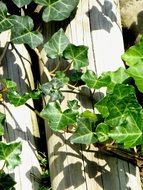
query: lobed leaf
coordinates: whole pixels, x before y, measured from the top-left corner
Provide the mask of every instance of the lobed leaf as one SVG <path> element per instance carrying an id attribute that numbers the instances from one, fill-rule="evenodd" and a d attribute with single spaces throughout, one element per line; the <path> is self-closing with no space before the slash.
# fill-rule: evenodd
<path id="1" fill-rule="evenodd" d="M 20 8 L 31 3 L 33 1 L 31 0 L 12 0 L 15 4 L 16 6 Z"/>
<path id="2" fill-rule="evenodd" d="M 12 189 L 16 183 L 10 175 L 3 172 L 1 172 L 0 175 L 0 189 L 3 190 L 12 190 Z"/>
<path id="3" fill-rule="evenodd" d="M 66 48 L 63 53 L 64 58 L 72 61 L 74 66 L 74 69 L 79 70 L 80 70 L 81 67 L 84 67 L 88 65 L 88 54 L 87 56 L 88 51 L 88 47 L 84 46 L 85 45 L 76 46 L 72 44 L 69 44 Z"/>
<path id="4" fill-rule="evenodd" d="M 49 123 L 49 127 L 55 131 L 57 131 L 65 128 L 70 125 L 74 125 L 76 122 L 77 114 L 78 113 L 73 110 L 69 109 L 68 109 L 63 112 L 62 111 L 59 104 L 55 102 L 52 102 L 50 103 L 42 110 L 41 115 L 44 119 L 47 119 Z"/>
<path id="5" fill-rule="evenodd" d="M 11 21 L 13 24 L 13 26 L 11 30 L 11 41 L 14 43 L 19 44 L 24 43 L 29 45 L 33 49 L 39 45 L 43 42 L 43 39 L 42 34 L 36 31 L 33 31 L 34 24 L 32 19 L 28 16 L 11 16 Z"/>
<path id="6" fill-rule="evenodd" d="M 131 47 L 122 55 L 122 59 L 126 62 L 127 65 L 132 66 L 136 64 L 141 63 L 143 64 L 143 38 L 142 38 L 139 43 L 138 43 Z"/>
<path id="7" fill-rule="evenodd" d="M 73 1 L 65 0 L 41 0 L 43 1 L 39 0 L 33 0 L 37 3 L 45 7 L 44 8 L 44 9 L 42 17 L 45 22 L 54 21 L 54 20 L 56 21 L 60 21 L 65 19 L 69 17 L 71 13 L 75 8 L 78 5 L 79 1 L 80 0 L 71 0 Z"/>
<path id="8" fill-rule="evenodd" d="M 96 130 L 96 134 L 99 141 L 100 142 L 104 142 L 109 139 L 109 135 L 110 129 L 108 125 L 104 123 L 100 123 L 97 127 Z"/>
<path id="9" fill-rule="evenodd" d="M 11 20 L 9 19 L 8 12 L 6 5 L 1 1 L 0 2 L 0 32 L 6 31 L 7 30 L 13 27 L 13 24 Z"/>
<path id="10" fill-rule="evenodd" d="M 62 28 L 56 32 L 46 44 L 45 42 L 44 49 L 48 56 L 49 57 L 53 59 L 58 57 L 62 57 L 63 53 L 63 52 L 69 43 L 69 41 L 64 32 Z"/>
<path id="11" fill-rule="evenodd" d="M 92 131 L 92 127 L 93 123 L 91 120 L 85 118 L 81 118 L 79 119 L 78 120 L 77 125 L 78 127 L 74 134 L 70 137 L 70 142 L 73 143 L 87 144 L 91 144 L 97 142 L 97 139 Z"/>
<path id="12" fill-rule="evenodd" d="M 128 73 L 128 75 L 132 77 L 135 81 L 135 83 L 137 87 L 140 92 L 143 92 L 143 63 L 139 63 L 137 64 L 136 64 L 128 68 L 126 72 Z"/>
<path id="13" fill-rule="evenodd" d="M 4 114 L 0 112 L 0 136 L 4 135 L 4 124 L 5 118 L 5 114 Z"/>
<path id="14" fill-rule="evenodd" d="M 0 160 L 4 160 L 6 165 L 8 169 L 13 169 L 20 164 L 21 161 L 19 156 L 20 156 L 22 150 L 22 146 L 20 142 L 11 143 L 5 144 L 7 143 L 0 142 Z"/>
<path id="15" fill-rule="evenodd" d="M 135 91 L 133 87 L 131 86 L 120 84 L 115 85 L 115 86 L 112 94 L 107 94 L 107 96 L 97 103 L 96 106 L 97 108 L 105 119 L 105 124 L 109 125 L 112 129 L 112 131 L 110 131 L 109 136 L 117 142 L 119 143 L 123 143 L 125 147 L 133 147 L 142 143 L 142 133 L 143 129 L 142 118 L 142 108 L 138 102 L 135 96 Z"/>

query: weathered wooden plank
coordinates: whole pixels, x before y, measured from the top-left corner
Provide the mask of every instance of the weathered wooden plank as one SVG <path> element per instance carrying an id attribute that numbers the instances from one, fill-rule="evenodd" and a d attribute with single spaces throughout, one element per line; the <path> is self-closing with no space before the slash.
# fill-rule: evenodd
<path id="1" fill-rule="evenodd" d="M 21 141 L 22 145 L 21 164 L 12 171 L 8 171 L 14 178 L 17 183 L 15 186 L 15 190 L 38 190 L 39 184 L 35 179 L 36 178 L 40 178 L 41 171 L 39 163 L 37 157 L 35 142 L 35 138 L 39 138 L 38 127 L 36 115 L 32 112 L 25 106 L 14 107 L 14 106 L 7 102 L 3 102 L 0 106 L 0 111 L 2 111 L 6 114 L 5 137 L 5 142 L 17 141 Z M 0 66 L 0 75 L 3 77 L 9 78 L 16 82 L 18 86 L 18 90 L 21 94 L 27 91 L 27 89 L 34 89 L 34 84 L 33 77 L 31 69 L 31 62 L 30 57 L 26 49 L 23 45 L 18 45 L 12 46 L 10 44 L 5 56 Z M 5 32 L 0 35 L 1 48 L 2 52 L 5 46 L 8 39 L 7 32 Z M 30 100 L 28 103 L 33 107 L 33 102 Z M 35 176 L 35 178 L 32 177 Z"/>
<path id="2" fill-rule="evenodd" d="M 74 190 L 72 189 L 81 190 L 102 190 L 104 189 L 109 190 L 113 189 L 118 190 L 123 190 L 127 189 L 134 190 L 141 190 L 141 186 L 139 172 L 138 168 L 125 161 L 101 153 L 93 144 L 88 151 L 83 146 L 70 144 L 68 140 L 70 135 L 67 133 L 52 133 L 46 123 L 47 144 L 51 177 L 52 187 L 53 190 Z M 123 65 L 121 58 L 121 54 L 124 52 L 122 34 L 120 24 L 120 20 L 117 0 L 80 0 L 76 16 L 66 28 L 66 33 L 72 43 L 79 45 L 83 44 L 89 46 L 89 68 L 95 71 L 99 76 L 103 71 L 115 70 Z M 83 108 L 91 109 L 91 106 L 87 100 L 80 97 Z M 54 28 L 49 25 L 46 28 L 48 39 L 50 31 L 53 32 Z M 67 93 L 66 98 L 71 100 L 77 97 Z M 47 66 L 50 66 L 50 60 L 47 60 Z M 45 58 L 44 52 L 41 57 Z M 57 25 L 54 30 L 57 30 Z M 63 107 L 65 107 L 64 102 L 63 103 Z"/>

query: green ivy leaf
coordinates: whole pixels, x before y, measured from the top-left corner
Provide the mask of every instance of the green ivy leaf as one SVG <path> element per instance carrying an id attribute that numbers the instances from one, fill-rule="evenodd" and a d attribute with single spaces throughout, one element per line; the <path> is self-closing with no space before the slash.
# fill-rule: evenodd
<path id="1" fill-rule="evenodd" d="M 33 47 L 33 49 L 39 45 L 43 42 L 43 39 L 42 34 L 36 31 L 33 31 L 34 24 L 32 19 L 30 17 L 26 16 L 11 16 L 11 20 L 14 26 L 13 27 L 11 30 L 12 34 L 11 32 L 11 41 L 14 43 L 19 44 L 23 43 L 28 44 L 32 49 Z"/>
<path id="2" fill-rule="evenodd" d="M 14 91 L 9 91 L 7 94 L 7 98 L 9 99 L 10 103 L 14 105 L 15 106 L 19 106 L 25 104 L 27 100 L 31 98 L 29 94 L 30 93 L 26 93 L 22 95 L 21 96 L 18 92 Z"/>
<path id="3" fill-rule="evenodd" d="M 18 142 L 13 143 L 5 144 L 7 143 L 0 142 L 0 160 L 4 160 L 8 169 L 13 169 L 20 164 L 21 160 L 19 156 L 21 154 L 22 148 L 22 144 L 20 142 L 16 143 Z"/>
<path id="4" fill-rule="evenodd" d="M 13 24 L 9 18 L 8 13 L 8 11 L 6 6 L 1 0 L 0 3 L 0 32 L 6 31 L 7 30 L 13 27 Z"/>
<path id="5" fill-rule="evenodd" d="M 47 119 L 49 123 L 49 127 L 55 131 L 57 131 L 65 128 L 70 125 L 74 125 L 76 123 L 77 113 L 74 111 L 70 109 L 68 109 L 63 112 L 62 111 L 59 104 L 55 102 L 52 102 L 50 103 L 42 110 L 41 115 L 44 119 Z"/>
<path id="6" fill-rule="evenodd" d="M 123 143 L 125 147 L 133 147 L 142 143 L 142 133 L 143 129 L 142 118 L 142 109 L 136 98 L 134 88 L 131 86 L 120 84 L 115 85 L 115 86 L 112 94 L 109 94 L 96 104 L 96 106 L 99 111 L 105 119 L 105 124 L 109 125 L 112 129 L 112 133 L 111 130 L 109 136 L 119 143 Z"/>
<path id="7" fill-rule="evenodd" d="M 109 139 L 109 131 L 110 133 L 109 126 L 108 125 L 104 123 L 100 123 L 97 127 L 96 130 L 96 134 L 99 141 L 100 142 L 104 142 Z"/>
<path id="8" fill-rule="evenodd" d="M 78 70 L 82 67 L 84 67 L 88 65 L 88 47 L 84 46 L 85 45 L 76 46 L 72 44 L 69 44 L 66 48 L 63 53 L 64 58 L 72 61 L 74 66 L 74 69 Z"/>
<path id="9" fill-rule="evenodd" d="M 58 100 L 62 101 L 64 97 L 62 94 L 61 90 L 60 92 L 60 87 L 61 89 L 64 85 L 64 83 L 60 80 L 56 78 L 53 78 L 52 80 L 47 83 L 43 84 L 41 87 L 42 92 L 46 95 L 49 95 L 50 97 L 50 101 L 54 101 Z"/>
<path id="10" fill-rule="evenodd" d="M 49 1 L 45 0 L 33 0 L 37 3 L 45 7 L 45 9 L 44 9 L 42 17 L 45 22 L 54 21 L 54 20 L 56 21 L 60 21 L 65 19 L 69 17 L 71 13 L 75 8 L 78 5 L 79 1 L 80 0 L 71 0 L 73 1 L 65 0 L 47 0 Z"/>
<path id="11" fill-rule="evenodd" d="M 140 92 L 143 92 L 143 63 L 139 63 L 137 64 L 136 64 L 128 68 L 126 72 L 128 73 L 128 75 L 132 77 L 135 81 L 135 83 L 137 87 Z"/>
<path id="12" fill-rule="evenodd" d="M 90 70 L 87 70 L 81 77 L 81 78 L 86 84 L 89 88 L 91 88 L 96 89 L 97 77 L 97 75 L 95 74 L 96 73 Z"/>
<path id="13" fill-rule="evenodd" d="M 78 105 L 78 101 L 76 100 L 70 100 L 72 101 L 68 101 L 67 104 L 69 108 L 69 109 L 78 114 L 78 110 L 80 106 Z"/>
<path id="14" fill-rule="evenodd" d="M 4 135 L 4 124 L 5 118 L 5 114 L 4 114 L 0 112 L 0 136 Z"/>
<path id="15" fill-rule="evenodd" d="M 142 38 L 139 43 L 131 47 L 122 55 L 122 59 L 126 62 L 127 65 L 132 66 L 136 64 L 141 63 L 143 64 L 143 38 Z"/>
<path id="16" fill-rule="evenodd" d="M 93 123 L 91 120 L 83 118 L 79 118 L 81 119 L 78 119 L 77 125 L 78 127 L 74 134 L 70 137 L 70 142 L 73 143 L 87 144 L 91 144 L 97 142 L 97 139 L 92 131 L 92 127 Z"/>
<path id="17" fill-rule="evenodd" d="M 97 122 L 99 118 L 98 115 L 99 114 L 96 114 L 90 111 L 91 110 L 87 110 L 83 112 L 82 112 L 80 116 L 91 120 L 95 122 Z"/>
<path id="18" fill-rule="evenodd" d="M 3 87 L 4 86 L 9 90 L 16 90 L 17 88 L 17 84 L 15 82 L 10 79 L 3 79 L 1 82 L 3 83 Z"/>
<path id="19" fill-rule="evenodd" d="M 12 0 L 15 4 L 16 6 L 20 8 L 31 3 L 33 1 L 31 0 Z"/>
<path id="20" fill-rule="evenodd" d="M 9 174 L 5 174 L 3 171 L 1 174 L 0 172 L 0 189 L 3 190 L 12 190 L 12 189 L 16 183 L 13 179 Z"/>
<path id="21" fill-rule="evenodd" d="M 67 84 L 69 82 L 69 78 L 67 77 L 66 76 L 64 72 L 62 71 L 58 71 L 55 73 L 55 77 L 61 81 L 62 81 L 63 84 Z"/>
<path id="22" fill-rule="evenodd" d="M 62 57 L 63 53 L 63 52 L 69 43 L 69 41 L 62 28 L 55 33 L 53 35 L 50 40 L 46 43 L 45 42 L 44 49 L 48 56 L 49 57 L 53 59 L 58 57 Z"/>

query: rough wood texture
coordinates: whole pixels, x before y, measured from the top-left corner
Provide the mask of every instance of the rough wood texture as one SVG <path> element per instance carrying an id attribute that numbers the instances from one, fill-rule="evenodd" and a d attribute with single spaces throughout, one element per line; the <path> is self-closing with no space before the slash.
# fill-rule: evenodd
<path id="1" fill-rule="evenodd" d="M 35 146 L 35 138 L 40 138 L 37 130 L 38 128 L 37 120 L 35 114 L 32 112 L 25 106 L 14 107 L 14 106 L 7 102 L 4 102 L 3 105 L 0 105 L 0 111 L 2 111 L 6 114 L 5 137 L 5 142 L 11 142 L 16 140 L 22 142 L 21 164 L 12 171 L 8 171 L 14 178 L 17 183 L 15 186 L 15 190 L 38 190 L 39 183 L 34 178 L 40 178 L 41 169 L 38 161 Z M 34 84 L 33 77 L 31 69 L 31 62 L 30 57 L 26 49 L 23 45 L 16 45 L 14 46 L 9 46 L 3 61 L 0 66 L 0 75 L 11 79 L 17 83 L 19 92 L 22 93 L 26 92 L 28 88 L 32 89 Z M 0 35 L 0 48 L 2 53 L 8 39 L 8 33 L 6 32 Z M 31 99 L 28 103 L 33 106 Z"/>
<path id="2" fill-rule="evenodd" d="M 49 160 L 52 188 L 54 190 L 114 190 L 141 190 L 141 186 L 138 168 L 135 167 L 129 163 L 111 156 L 101 153 L 97 148 L 92 145 L 88 151 L 84 146 L 77 145 L 73 145 L 69 143 L 68 139 L 70 135 L 67 133 L 54 133 L 48 129 L 46 125 L 47 141 L 47 145 L 49 156 Z M 118 1 L 106 0 L 81 0 L 78 7 L 75 17 L 65 29 L 67 35 L 72 43 L 79 45 L 83 44 L 89 46 L 89 68 L 95 71 L 99 76 L 104 71 L 115 70 L 123 65 L 121 59 L 121 55 L 124 51 L 123 44 L 122 34 L 120 26 L 120 19 L 118 9 Z M 82 97 L 75 97 L 80 99 L 83 109 L 87 108 L 92 109 L 88 101 Z M 46 37 L 49 38 L 49 33 L 57 30 L 59 26 L 55 26 L 48 25 L 45 31 L 49 31 L 47 35 L 45 32 Z M 75 98 L 73 95 L 67 93 L 66 98 L 71 100 Z M 47 62 L 47 67 L 51 63 L 49 59 Z M 44 59 L 44 51 L 42 55 Z M 65 106 L 63 102 L 63 107 Z M 98 93 L 99 97 L 100 93 Z"/>

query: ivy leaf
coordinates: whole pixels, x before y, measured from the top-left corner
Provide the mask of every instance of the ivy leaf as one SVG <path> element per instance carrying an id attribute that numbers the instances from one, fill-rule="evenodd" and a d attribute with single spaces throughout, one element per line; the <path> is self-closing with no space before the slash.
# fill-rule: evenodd
<path id="1" fill-rule="evenodd" d="M 15 4 L 16 6 L 20 8 L 31 3 L 33 1 L 31 0 L 12 0 Z"/>
<path id="2" fill-rule="evenodd" d="M 127 73 L 125 68 L 122 67 L 118 69 L 117 70 L 112 72 L 110 71 L 105 74 L 109 76 L 111 81 L 110 80 L 109 84 L 107 80 L 107 89 L 109 93 L 113 93 L 112 92 L 116 84 L 118 84 L 127 83 L 129 78 L 131 77 L 127 74 Z"/>
<path id="3" fill-rule="evenodd" d="M 72 44 L 69 44 L 66 48 L 63 53 L 64 58 L 72 61 L 74 66 L 74 69 L 78 70 L 82 67 L 84 67 L 88 65 L 88 47 L 84 46 L 85 45 L 76 46 Z"/>
<path id="4" fill-rule="evenodd" d="M 7 89 L 10 90 L 16 90 L 17 88 L 17 84 L 13 81 L 10 79 L 4 79 L 0 82 L 2 82 L 4 87 L 5 85 Z"/>
<path id="5" fill-rule="evenodd" d="M 22 150 L 22 146 L 20 142 L 10 143 L 6 144 L 2 142 L 0 142 L 0 160 L 4 160 L 6 165 L 8 169 L 13 169 L 20 164 L 21 161 L 19 155 L 20 155 Z"/>
<path id="6" fill-rule="evenodd" d="M 4 135 L 4 124 L 5 118 L 5 114 L 4 114 L 0 112 L 0 136 Z"/>
<path id="7" fill-rule="evenodd" d="M 127 65 L 132 66 L 138 63 L 142 63 L 143 65 L 143 38 L 141 38 L 140 42 L 137 44 L 131 47 L 122 55 L 122 59 L 126 62 Z"/>
<path id="8" fill-rule="evenodd" d="M 60 80 L 56 78 L 53 78 L 50 82 L 43 84 L 41 87 L 42 92 L 46 95 L 49 95 L 50 97 L 50 101 L 62 100 L 60 101 L 62 101 L 64 97 L 61 92 L 60 89 L 61 88 L 64 86 L 63 82 Z"/>
<path id="9" fill-rule="evenodd" d="M 7 93 L 7 98 L 9 99 L 10 103 L 14 105 L 15 106 L 19 106 L 25 104 L 28 99 L 30 99 L 30 97 L 29 93 L 24 93 L 26 94 L 21 95 L 17 92 L 15 91 L 11 91 Z"/>
<path id="10" fill-rule="evenodd" d="M 32 19 L 28 16 L 11 16 L 11 20 L 14 26 L 13 27 L 11 30 L 11 41 L 14 43 L 19 44 L 24 43 L 29 45 L 33 49 L 39 45 L 43 42 L 43 39 L 42 34 L 36 31 L 33 31 L 34 24 Z"/>
<path id="11" fill-rule="evenodd" d="M 78 101 L 76 100 L 70 100 L 72 101 L 68 101 L 67 104 L 69 108 L 69 109 L 78 114 L 78 110 L 80 106 L 78 105 Z"/>
<path id="12" fill-rule="evenodd" d="M 63 84 L 67 84 L 69 82 L 69 78 L 67 77 L 66 76 L 64 72 L 62 71 L 58 71 L 54 74 L 56 74 L 55 77 L 61 81 L 62 81 Z"/>
<path id="13" fill-rule="evenodd" d="M 77 114 L 76 112 L 71 110 L 72 109 L 68 109 L 63 112 L 62 111 L 59 104 L 55 102 L 52 102 L 50 103 L 42 110 L 41 115 L 43 118 L 48 120 L 49 122 L 49 127 L 55 131 L 57 131 L 65 128 L 70 125 L 74 125 L 76 122 Z"/>
<path id="14" fill-rule="evenodd" d="M 83 112 L 82 112 L 80 116 L 91 120 L 95 122 L 97 122 L 99 118 L 98 115 L 99 114 L 96 114 L 90 111 L 91 110 L 87 110 Z"/>
<path id="15" fill-rule="evenodd" d="M 78 119 L 77 125 L 78 127 L 74 134 L 70 137 L 70 142 L 73 143 L 87 144 L 91 144 L 97 142 L 97 139 L 92 131 L 92 127 L 93 123 L 91 120 L 83 118 L 79 118 L 81 119 Z"/>
<path id="16" fill-rule="evenodd" d="M 2 172 L 0 174 L 0 189 L 3 190 L 11 190 L 14 186 L 16 183 L 13 179 L 9 174 L 4 174 L 6 173 Z"/>
<path id="17" fill-rule="evenodd" d="M 137 64 L 136 64 L 128 68 L 126 72 L 130 75 L 128 76 L 131 76 L 135 81 L 135 83 L 137 87 L 140 92 L 143 92 L 143 63 L 139 63 Z"/>
<path id="18" fill-rule="evenodd" d="M 136 98 L 134 88 L 131 86 L 120 84 L 115 85 L 115 86 L 112 94 L 109 94 L 96 104 L 96 106 L 99 111 L 105 119 L 104 123 L 108 125 L 112 128 L 112 132 L 110 132 L 109 136 L 119 143 L 123 143 L 125 147 L 133 147 L 142 143 L 142 133 L 143 129 L 142 118 L 142 109 Z"/>
<path id="19" fill-rule="evenodd" d="M 60 21 L 65 19 L 69 17 L 71 13 L 78 4 L 79 2 L 79 0 L 71 0 L 73 1 L 65 0 L 47 0 L 49 1 L 45 0 L 33 0 L 37 3 L 45 7 L 45 9 L 44 9 L 42 17 L 45 22 L 54 21 L 54 20 L 56 21 Z"/>
<path id="20" fill-rule="evenodd" d="M 8 13 L 8 11 L 6 6 L 1 0 L 0 2 L 0 32 L 2 32 L 7 30 L 11 28 L 12 28 L 13 24 L 9 18 Z"/>
<path id="21" fill-rule="evenodd" d="M 109 139 L 109 130 L 110 132 L 109 127 L 108 125 L 104 123 L 100 123 L 97 127 L 96 130 L 96 134 L 99 141 L 100 142 L 104 142 Z"/>
<path id="22" fill-rule="evenodd" d="M 48 56 L 49 57 L 53 59 L 59 57 L 61 57 L 63 54 L 63 52 L 69 43 L 69 41 L 62 28 L 55 33 L 53 35 L 50 40 L 46 43 L 45 42 L 44 49 Z"/>

